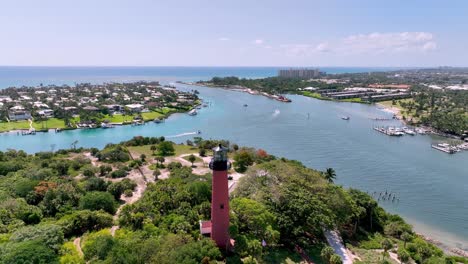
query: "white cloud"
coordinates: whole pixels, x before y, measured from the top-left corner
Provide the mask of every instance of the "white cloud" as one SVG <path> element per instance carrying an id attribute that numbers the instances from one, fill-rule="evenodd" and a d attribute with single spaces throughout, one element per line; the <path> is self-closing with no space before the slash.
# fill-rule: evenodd
<path id="1" fill-rule="evenodd" d="M 330 52 L 331 50 L 331 48 L 328 42 L 323 42 L 319 44 L 315 47 L 315 50 L 318 52 Z"/>
<path id="2" fill-rule="evenodd" d="M 325 41 L 314 45 L 312 44 L 289 44 L 281 45 L 280 48 L 289 56 L 310 56 L 321 53 L 332 52 L 339 55 L 348 54 L 390 54 L 408 52 L 429 52 L 438 49 L 433 34 L 426 32 L 408 32 L 386 33 L 377 33 L 352 35 L 339 40 L 329 41 Z"/>
<path id="3" fill-rule="evenodd" d="M 264 42 L 265 41 L 261 39 L 257 39 L 253 41 L 254 44 L 259 45 L 263 44 Z"/>
<path id="4" fill-rule="evenodd" d="M 229 41 L 230 39 L 226 37 L 221 37 L 217 39 L 220 41 Z"/>
<path id="5" fill-rule="evenodd" d="M 437 44 L 435 42 L 431 41 L 426 43 L 425 43 L 422 48 L 424 52 L 425 51 L 431 51 L 437 49 Z"/>
<path id="6" fill-rule="evenodd" d="M 341 45 L 337 47 L 337 50 L 341 50 L 347 53 L 391 53 L 396 52 L 419 51 L 426 51 L 435 49 L 436 44 L 433 40 L 434 38 L 432 34 L 427 32 L 410 32 L 382 33 L 376 32 L 369 34 L 361 34 L 348 36 L 342 40 Z"/>

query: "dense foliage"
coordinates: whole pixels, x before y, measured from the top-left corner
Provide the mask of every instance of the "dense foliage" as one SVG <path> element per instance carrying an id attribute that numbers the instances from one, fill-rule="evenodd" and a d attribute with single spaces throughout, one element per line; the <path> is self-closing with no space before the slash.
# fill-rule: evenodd
<path id="1" fill-rule="evenodd" d="M 211 219 L 211 175 L 193 174 L 193 168 L 168 157 L 131 159 L 129 147 L 146 147 L 156 155 L 163 145 L 171 153 L 182 148 L 161 138 L 137 137 L 127 142 L 107 145 L 103 150 L 92 149 L 88 150 L 78 149 L 38 153 L 34 155 L 12 150 L 0 153 L 0 231 L 0 263 L 195 263 L 213 263 L 226 260 L 230 263 L 270 263 L 284 260 L 299 262 L 302 257 L 294 252 L 297 247 L 305 249 L 302 254 L 321 257 L 326 263 L 340 263 L 339 257 L 323 246 L 325 242 L 323 235 L 325 230 L 338 230 L 350 247 L 380 255 L 373 250 L 395 251 L 402 260 L 413 260 L 419 264 L 459 261 L 467 263 L 465 258 L 446 257 L 441 250 L 420 238 L 402 218 L 387 213 L 366 193 L 353 189 L 347 189 L 333 184 L 333 179 L 339 176 L 330 168 L 323 172 L 310 169 L 295 161 L 277 158 L 260 149 L 240 147 L 227 141 L 196 138 L 189 144 L 191 151 L 208 150 L 220 144 L 228 146 L 235 169 L 245 173 L 238 183 L 230 201 L 231 217 L 230 236 L 236 241 L 231 253 L 218 249 L 210 239 L 202 236 L 199 231 L 199 221 Z M 142 184 L 128 176 L 140 171 L 141 166 L 149 166 L 152 161 L 151 167 L 159 164 L 150 177 L 160 176 L 163 170 L 170 177 L 151 179 L 147 184 L 143 195 L 131 203 L 122 204 Z M 125 171 L 124 179 L 112 175 L 118 171 Z M 81 245 L 82 256 L 75 244 Z M 115 214 L 120 204 L 119 215 Z"/>

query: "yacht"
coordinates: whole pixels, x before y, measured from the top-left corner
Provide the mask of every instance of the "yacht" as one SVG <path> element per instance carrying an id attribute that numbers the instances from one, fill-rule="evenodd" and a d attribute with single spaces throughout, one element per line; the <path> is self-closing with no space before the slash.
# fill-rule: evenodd
<path id="1" fill-rule="evenodd" d="M 188 115 L 193 116 L 197 115 L 197 113 L 196 109 L 192 109 L 192 110 L 188 112 Z"/>
<path id="2" fill-rule="evenodd" d="M 348 116 L 344 116 L 342 117 L 341 118 L 341 119 L 346 120 L 350 120 L 350 117 Z"/>

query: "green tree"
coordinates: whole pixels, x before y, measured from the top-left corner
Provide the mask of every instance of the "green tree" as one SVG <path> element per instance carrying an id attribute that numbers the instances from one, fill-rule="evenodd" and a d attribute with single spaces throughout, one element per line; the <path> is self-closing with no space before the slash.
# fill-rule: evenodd
<path id="1" fill-rule="evenodd" d="M 101 165 L 99 168 L 100 172 L 100 176 L 105 176 L 112 171 L 112 167 L 108 165 Z"/>
<path id="2" fill-rule="evenodd" d="M 164 141 L 164 142 L 159 143 L 158 148 L 159 153 L 157 153 L 161 156 L 166 156 L 173 155 L 175 151 L 174 147 L 172 142 L 168 141 Z"/>
<path id="3" fill-rule="evenodd" d="M 330 263 L 330 259 L 333 254 L 334 254 L 334 249 L 329 246 L 325 246 L 321 251 L 320 255 L 322 259 L 325 263 Z"/>
<path id="4" fill-rule="evenodd" d="M 19 243 L 15 243 L 4 252 L 0 258 L 3 264 L 33 263 L 36 264 L 51 264 L 58 263 L 58 258 L 54 251 L 48 247 L 40 241 L 31 240 Z"/>
<path id="5" fill-rule="evenodd" d="M 152 152 L 153 157 L 155 154 L 155 150 L 156 152 L 157 148 L 155 145 L 151 145 L 150 149 Z"/>
<path id="6" fill-rule="evenodd" d="M 205 157 L 206 155 L 206 149 L 202 148 L 199 150 L 199 154 L 201 157 Z"/>
<path id="7" fill-rule="evenodd" d="M 117 206 L 113 196 L 110 193 L 106 192 L 100 192 L 94 191 L 96 192 L 90 192 L 86 194 L 80 199 L 80 204 L 79 202 L 80 209 L 84 210 L 88 209 L 89 210 L 103 210 L 111 214 L 114 214 Z"/>
<path id="8" fill-rule="evenodd" d="M 335 254 L 333 254 L 330 258 L 330 259 L 329 263 L 332 264 L 341 264 L 343 263 L 341 257 L 339 255 Z"/>
<path id="9" fill-rule="evenodd" d="M 157 178 L 161 175 L 161 171 L 159 169 L 155 169 L 153 172 L 153 174 L 155 181 L 159 179 Z"/>
<path id="10" fill-rule="evenodd" d="M 384 258 L 383 258 L 384 260 L 385 256 L 387 256 L 389 250 L 393 248 L 393 244 L 392 244 L 391 240 L 390 240 L 386 238 L 381 241 L 381 246 L 384 251 L 383 254 Z"/>
<path id="11" fill-rule="evenodd" d="M 27 226 L 19 229 L 12 234 L 10 238 L 10 241 L 18 242 L 31 241 L 33 240 L 42 242 L 43 244 L 57 252 L 63 243 L 64 239 L 64 235 L 60 226 L 51 224 L 41 224 L 43 225 Z"/>
<path id="12" fill-rule="evenodd" d="M 254 160 L 253 154 L 246 150 L 239 150 L 234 156 L 234 162 L 235 160 L 234 166 L 237 172 L 245 172 L 248 166 L 250 166 L 253 164 Z"/>
<path id="13" fill-rule="evenodd" d="M 334 169 L 332 168 L 327 168 L 325 172 L 323 172 L 323 175 L 326 180 L 330 183 L 333 183 L 336 178 L 336 173 Z"/>
<path id="14" fill-rule="evenodd" d="M 102 211 L 96 211 L 85 210 L 81 211 L 74 211 L 69 214 L 64 216 L 57 221 L 57 224 L 61 226 L 63 230 L 65 237 L 79 236 L 88 231 L 94 231 L 109 227 L 113 225 L 113 219 L 112 215 Z"/>
<path id="15" fill-rule="evenodd" d="M 244 233 L 251 234 L 259 238 L 265 238 L 268 227 L 272 227 L 275 223 L 275 219 L 273 214 L 262 204 L 256 201 L 246 198 L 236 198 L 231 201 L 231 205 L 234 216 L 239 227 L 239 232 Z M 270 243 L 275 243 L 278 241 L 267 241 Z"/>
<path id="16" fill-rule="evenodd" d="M 140 156 L 140 160 L 143 162 L 145 162 L 146 156 L 145 154 L 141 154 Z"/>
<path id="17" fill-rule="evenodd" d="M 83 250 L 84 256 L 86 260 L 96 259 L 101 260 L 105 260 L 115 243 L 114 239 L 109 232 L 105 230 L 95 233 L 91 234 L 87 236 L 83 246 Z"/>
<path id="18" fill-rule="evenodd" d="M 410 259 L 410 254 L 403 248 L 399 248 L 397 253 L 398 255 L 398 259 L 403 263 L 408 263 L 408 262 Z"/>
<path id="19" fill-rule="evenodd" d="M 193 165 L 196 160 L 196 159 L 195 155 L 191 154 L 188 158 L 188 159 L 191 163 L 191 164 L 193 168 Z"/>
<path id="20" fill-rule="evenodd" d="M 402 233 L 400 237 L 404 242 L 404 248 L 406 248 L 406 245 L 408 241 L 409 243 L 412 239 L 412 235 L 406 232 Z"/>

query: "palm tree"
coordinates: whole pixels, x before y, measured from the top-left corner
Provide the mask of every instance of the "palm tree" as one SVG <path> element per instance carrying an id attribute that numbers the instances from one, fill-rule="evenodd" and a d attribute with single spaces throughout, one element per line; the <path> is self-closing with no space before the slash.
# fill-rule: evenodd
<path id="1" fill-rule="evenodd" d="M 334 169 L 332 168 L 327 168 L 325 172 L 322 172 L 322 174 L 326 180 L 330 183 L 333 183 L 336 178 L 336 173 Z"/>
<path id="2" fill-rule="evenodd" d="M 150 149 L 152 152 L 153 157 L 155 154 L 156 149 L 157 151 L 157 147 L 154 145 L 153 144 L 150 148 Z"/>
<path id="3" fill-rule="evenodd" d="M 407 241 L 408 242 L 412 240 L 412 238 L 411 234 L 410 234 L 406 232 L 404 232 L 400 237 L 404 242 L 404 248 L 406 248 Z"/>

